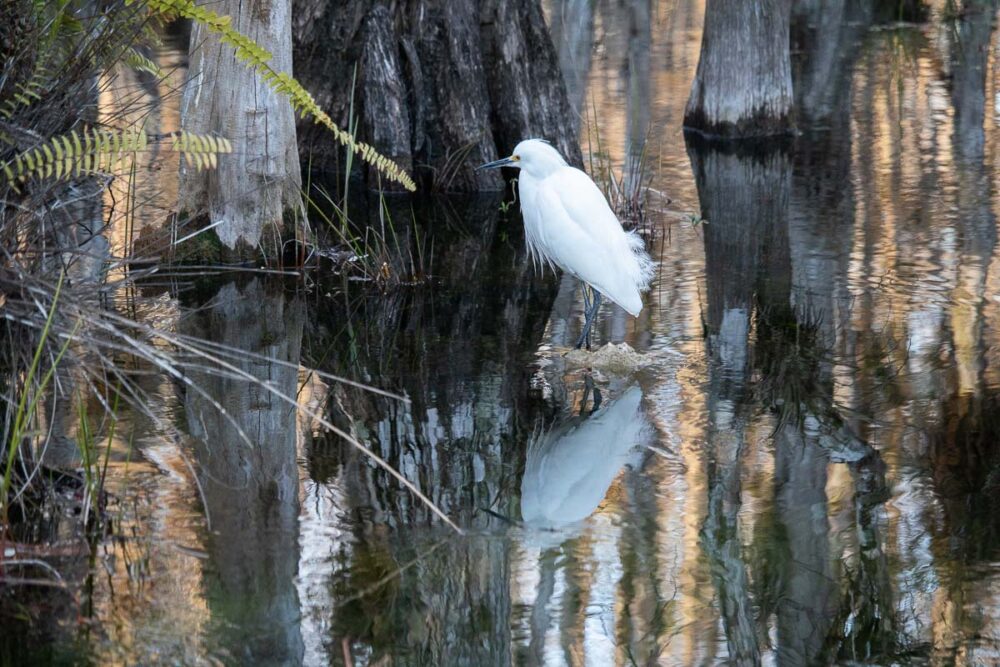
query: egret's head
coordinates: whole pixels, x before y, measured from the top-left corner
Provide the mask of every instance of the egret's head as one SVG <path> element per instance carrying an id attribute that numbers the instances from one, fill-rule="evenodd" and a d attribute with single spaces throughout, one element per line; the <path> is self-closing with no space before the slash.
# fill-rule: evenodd
<path id="1" fill-rule="evenodd" d="M 494 168 L 508 166 L 521 169 L 532 176 L 542 179 L 560 167 L 567 166 L 566 162 L 556 149 L 547 142 L 539 139 L 529 139 L 521 142 L 516 146 L 511 156 L 482 165 L 476 169 Z"/>

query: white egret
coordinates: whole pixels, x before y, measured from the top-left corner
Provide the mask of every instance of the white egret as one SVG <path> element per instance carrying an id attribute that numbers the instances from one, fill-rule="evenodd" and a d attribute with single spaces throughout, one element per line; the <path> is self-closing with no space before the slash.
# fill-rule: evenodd
<path id="1" fill-rule="evenodd" d="M 589 349 L 589 333 L 603 295 L 635 317 L 642 309 L 641 291 L 647 289 L 653 273 L 653 264 L 639 235 L 634 232 L 625 232 L 601 191 L 586 173 L 568 165 L 556 149 L 543 140 L 529 139 L 519 143 L 511 156 L 482 165 L 478 169 L 508 166 L 520 169 L 518 187 L 529 253 L 536 265 L 558 266 L 583 282 L 586 303 L 588 284 L 594 291 L 593 303 L 587 303 L 584 328 L 575 347 L 580 348 L 586 340 Z"/>

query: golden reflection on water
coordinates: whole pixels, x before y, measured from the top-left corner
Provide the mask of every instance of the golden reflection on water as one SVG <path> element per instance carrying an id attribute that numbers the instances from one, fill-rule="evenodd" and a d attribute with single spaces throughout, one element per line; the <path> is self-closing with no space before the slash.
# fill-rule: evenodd
<path id="1" fill-rule="evenodd" d="M 992 608 L 990 599 L 973 600 L 963 589 L 990 590 L 996 575 L 977 572 L 978 585 L 948 583 L 965 574 L 951 562 L 945 515 L 927 469 L 938 439 L 955 437 L 945 423 L 977 418 L 976 399 L 997 386 L 994 358 L 998 285 L 993 231 L 997 199 L 983 159 L 965 155 L 959 144 L 969 129 L 955 127 L 952 94 L 941 72 L 949 69 L 949 43 L 942 27 L 930 26 L 924 31 L 902 29 L 868 50 L 855 66 L 850 124 L 853 219 L 835 278 L 843 283 L 843 297 L 831 301 L 831 350 L 838 354 L 832 370 L 834 404 L 860 410 L 885 388 L 872 371 L 891 374 L 894 396 L 881 397 L 873 424 L 857 423 L 886 460 L 895 498 L 886 504 L 882 538 L 889 553 L 899 630 L 913 641 L 928 640 L 940 657 L 983 660 L 994 654 L 988 644 L 963 646 L 974 631 L 996 636 L 995 626 L 970 620 Z M 661 438 L 674 438 L 679 461 L 665 475 L 660 458 L 644 464 L 641 475 L 656 484 L 658 540 L 666 547 L 656 573 L 659 597 L 672 583 L 678 592 L 668 612 L 678 633 L 656 636 L 660 664 L 700 664 L 722 656 L 709 574 L 699 544 L 706 513 L 704 349 L 697 330 L 703 314 L 693 297 L 705 269 L 695 233 L 674 227 L 642 326 L 658 332 L 654 349 L 661 349 L 666 338 L 685 361 L 677 368 L 658 372 L 652 387 L 646 387 L 649 411 Z M 626 100 L 620 72 L 632 73 L 614 56 L 626 51 L 611 33 L 596 51 L 586 98 L 599 119 L 602 147 L 619 167 L 626 162 L 629 144 Z M 775 497 L 774 418 L 764 418 L 745 426 L 742 459 L 741 541 L 748 546 Z M 855 570 L 859 563 L 852 504 L 858 489 L 847 466 L 829 463 L 824 486 L 831 562 Z M 653 62 L 669 49 L 672 62 L 697 62 L 697 30 L 683 40 L 667 29 L 653 32 Z M 652 187 L 667 188 L 681 211 L 698 205 L 689 174 L 655 175 Z M 682 95 L 685 87 L 667 77 L 690 78 L 691 70 L 652 67 L 654 98 L 664 100 L 664 91 Z M 639 608 L 637 583 L 626 578 L 612 583 L 618 613 Z M 622 642 L 635 649 L 651 615 L 628 613 L 631 633 L 619 636 L 618 663 L 627 661 Z M 652 126 L 677 127 L 682 104 L 673 103 L 667 111 L 654 102 Z M 655 144 L 664 163 L 687 165 L 682 141 Z M 979 47 L 989 52 L 986 100 L 994 99 L 996 37 Z M 985 122 L 985 161 L 995 161 L 995 122 Z M 562 625 L 562 632 L 587 645 L 587 627 Z M 877 370 L 863 365 L 873 346 L 882 350 Z M 602 36 L 602 4 L 598 4 L 595 33 Z M 631 330 L 624 339 L 637 340 L 643 333 Z M 623 544 L 621 559 L 630 558 L 630 547 Z M 811 259 L 792 255 L 793 264 Z M 676 14 L 698 14 L 677 7 Z"/>
<path id="2" fill-rule="evenodd" d="M 124 167 L 120 176 L 112 181 L 104 199 L 112 256 L 123 257 L 136 249 L 134 245 L 140 237 L 167 224 L 177 205 L 180 161 L 179 154 L 172 150 L 169 140 L 152 140 L 147 151 L 139 153 Z M 165 76 L 156 83 L 151 75 L 122 66 L 102 77 L 99 100 L 101 121 L 120 131 L 144 131 L 151 135 L 162 135 L 180 131 L 180 92 L 186 73 L 186 57 L 173 42 L 173 38 L 166 37 L 167 44 L 151 54 Z M 141 258 L 156 257 L 164 249 L 157 247 L 134 252 Z"/>

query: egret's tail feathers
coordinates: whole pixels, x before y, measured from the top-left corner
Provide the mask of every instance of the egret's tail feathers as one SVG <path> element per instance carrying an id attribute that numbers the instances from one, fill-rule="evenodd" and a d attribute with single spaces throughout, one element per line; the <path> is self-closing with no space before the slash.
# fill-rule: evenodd
<path id="1" fill-rule="evenodd" d="M 626 260 L 621 263 L 619 278 L 617 285 L 613 290 L 614 294 L 606 294 L 633 316 L 637 316 L 643 307 L 641 293 L 648 289 L 655 271 L 655 265 L 645 248 L 643 238 L 633 231 L 625 233 L 629 253 Z"/>
<path id="2" fill-rule="evenodd" d="M 634 283 L 640 291 L 645 291 L 649 286 L 655 272 L 655 264 L 646 250 L 644 241 L 640 235 L 633 230 L 626 233 L 628 244 L 635 260 L 634 279 Z"/>

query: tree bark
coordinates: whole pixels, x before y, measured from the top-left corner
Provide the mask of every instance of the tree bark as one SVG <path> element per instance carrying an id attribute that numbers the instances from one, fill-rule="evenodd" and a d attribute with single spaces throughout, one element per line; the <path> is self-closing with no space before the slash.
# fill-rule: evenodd
<path id="1" fill-rule="evenodd" d="M 255 256 L 262 245 L 266 254 L 275 253 L 285 228 L 286 215 L 301 209 L 301 181 L 294 114 L 288 100 L 265 85 L 258 74 L 235 57 L 231 46 L 222 43 L 218 37 L 195 22 L 191 33 L 189 81 L 182 100 L 182 128 L 189 132 L 224 136 L 233 143 L 235 151 L 221 159 L 216 170 L 200 172 L 187 163 L 181 166 L 180 210 L 190 214 L 206 214 L 210 223 L 219 223 L 215 230 L 222 243 L 241 258 Z M 221 15 L 232 16 L 232 26 L 273 54 L 272 64 L 277 71 L 291 72 L 291 0 L 221 0 L 212 3 L 210 8 Z"/>
<path id="2" fill-rule="evenodd" d="M 582 160 L 575 130 L 577 123 L 569 103 L 556 52 L 548 32 L 539 2 L 535 0 L 485 0 L 481 15 L 481 32 L 484 63 L 491 104 L 493 133 L 498 152 L 507 155 L 520 140 L 533 137 L 548 139 L 570 161 L 579 164 Z"/>
<path id="3" fill-rule="evenodd" d="M 707 0 L 700 58 L 684 118 L 685 127 L 710 135 L 728 137 L 766 136 L 788 132 L 792 127 L 792 107 L 793 101 L 789 43 L 790 0 L 762 0 L 755 2 L 740 0 Z"/>
<path id="4" fill-rule="evenodd" d="M 404 0 L 395 4 L 372 0 L 344 3 L 321 0 L 294 0 L 293 30 L 298 77 L 335 122 L 346 128 L 356 121 L 360 138 L 410 170 L 424 188 L 462 192 L 502 189 L 504 181 L 496 171 L 474 172 L 476 166 L 511 151 L 519 140 L 531 137 L 547 138 L 574 164 L 582 163 L 576 135 L 576 120 L 568 101 L 557 58 L 538 0 L 456 0 L 446 3 L 429 0 Z M 304 152 L 315 168 L 343 171 L 345 149 L 331 139 L 326 131 L 305 120 L 298 129 Z M 362 172 L 369 187 L 395 189 L 397 185 L 380 181 L 375 170 L 354 160 L 355 168 Z"/>

